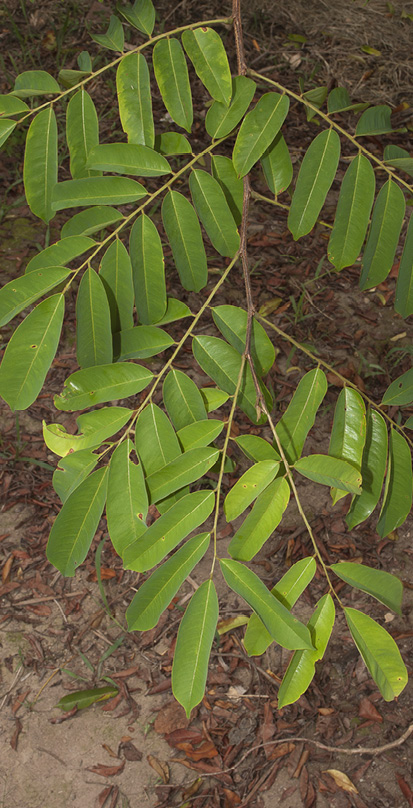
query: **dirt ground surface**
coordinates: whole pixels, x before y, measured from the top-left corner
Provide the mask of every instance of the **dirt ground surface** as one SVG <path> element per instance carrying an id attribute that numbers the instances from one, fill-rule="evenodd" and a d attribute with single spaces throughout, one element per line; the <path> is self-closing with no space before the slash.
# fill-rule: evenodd
<path id="1" fill-rule="evenodd" d="M 384 703 L 351 641 L 342 614 L 338 614 L 332 639 L 309 691 L 294 705 L 277 710 L 277 691 L 290 654 L 273 644 L 263 657 L 247 658 L 242 645 L 244 626 L 225 633 L 214 643 L 205 699 L 188 720 L 171 696 L 170 677 L 176 634 L 185 603 L 211 566 L 206 555 L 153 631 L 128 634 L 124 616 L 140 577 L 124 569 L 108 540 L 103 544 L 99 588 L 94 552 L 108 535 L 103 519 L 87 559 L 72 579 L 65 579 L 45 559 L 47 537 L 60 505 L 50 480 L 57 460 L 43 445 L 40 423 L 58 421 L 74 431 L 74 415 L 56 412 L 52 400 L 76 365 L 74 341 L 74 295 L 68 294 L 69 317 L 58 354 L 39 400 L 17 419 L 4 406 L 1 412 L 0 473 L 1 516 L 0 534 L 0 808 L 193 808 L 313 808 L 392 808 L 413 805 L 413 735 L 398 745 L 413 719 L 413 691 L 410 683 L 396 702 Z M 300 342 L 316 349 L 321 357 L 378 403 L 391 380 L 411 366 L 412 324 L 393 312 L 396 265 L 385 283 L 370 292 L 358 291 L 358 265 L 337 275 L 327 270 L 325 229 L 319 228 L 295 244 L 287 230 L 285 213 L 255 200 L 250 211 L 249 248 L 255 308 L 268 304 L 273 322 Z M 306 90 L 321 84 L 346 86 L 353 100 L 391 104 L 395 129 L 411 123 L 411 112 L 413 3 L 354 0 L 272 2 L 251 0 L 244 13 L 248 65 L 297 90 L 300 77 Z M 411 673 L 413 625 L 413 517 L 389 539 L 379 540 L 373 518 L 351 532 L 344 525 L 348 499 L 331 508 L 329 493 L 302 480 L 299 494 L 326 564 L 342 560 L 359 561 L 400 576 L 405 586 L 402 617 L 345 584 L 337 587 L 344 602 L 371 615 L 391 632 Z M 98 55 L 99 48 L 89 40 L 86 27 L 101 33 L 113 7 L 110 3 L 7 0 L 0 12 L 0 93 L 9 91 L 17 72 L 42 66 L 57 76 L 56 66 L 75 67 L 76 54 L 85 48 Z M 25 207 L 22 188 L 23 144 L 16 131 L 1 154 L 0 263 L 3 283 L 17 276 L 44 243 L 44 228 Z M 295 504 L 291 501 L 280 527 L 250 565 L 270 587 L 292 563 L 312 552 Z M 277 340 L 277 359 L 269 380 L 282 413 L 303 373 L 312 367 L 311 359 Z M 155 5 L 166 28 L 230 13 L 229 4 L 161 1 Z M 334 374 L 328 372 L 329 390 L 306 444 L 306 451 L 326 452 L 339 385 Z M 284 133 L 296 164 L 317 130 L 298 108 L 291 108 Z M 80 711 L 63 712 L 56 704 L 72 691 L 109 684 L 115 683 L 118 695 Z M 103 86 L 94 97 L 103 112 L 102 139 L 112 139 L 119 126 L 110 88 Z M 222 620 L 249 614 L 248 607 L 218 580 Z M 325 590 L 325 578 L 318 574 L 294 611 L 304 622 Z M 215 302 L 244 306 L 243 278 L 234 275 L 230 284 L 217 294 Z M 378 156 L 390 141 L 412 150 L 410 133 L 370 139 L 366 145 Z M 195 129 L 199 147 L 207 143 L 203 124 L 205 93 L 194 81 L 194 97 L 199 90 Z M 201 384 L 206 380 L 185 348 L 176 365 Z M 237 522 L 228 527 L 223 518 L 219 526 L 220 547 L 224 553 Z M 238 412 L 232 436 L 252 431 L 249 422 Z M 182 298 L 182 290 L 173 274 L 168 274 L 168 294 Z M 52 221 L 50 242 L 57 239 L 66 214 Z M 348 754 L 349 749 L 390 746 L 374 753 Z M 155 118 L 161 123 L 164 112 L 159 96 L 154 98 Z M 232 34 L 222 31 L 235 68 Z M 255 190 L 266 192 L 258 171 L 253 177 Z M 162 356 L 147 362 L 154 372 L 162 366 Z M 226 264 L 214 254 L 214 267 L 221 270 Z M 231 454 L 242 470 L 242 457 L 232 448 Z M 332 221 L 333 209 L 323 209 L 324 220 Z M 173 337 L 181 337 L 185 328 L 178 322 Z M 185 293 L 185 302 L 196 304 L 192 294 Z M 212 272 L 207 291 L 212 288 L 217 278 Z M 231 475 L 225 475 L 225 492 L 231 484 Z M 199 326 L 211 328 L 206 316 Z"/>

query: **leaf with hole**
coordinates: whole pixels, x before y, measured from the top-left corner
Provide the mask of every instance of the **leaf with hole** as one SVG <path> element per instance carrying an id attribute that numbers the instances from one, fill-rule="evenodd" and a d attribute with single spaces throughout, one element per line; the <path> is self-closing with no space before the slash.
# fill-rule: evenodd
<path id="1" fill-rule="evenodd" d="M 59 456 L 65 456 L 71 452 L 75 452 L 82 449 L 99 447 L 104 441 L 118 432 L 127 422 L 131 417 L 134 411 L 123 407 L 112 406 L 104 408 L 80 415 L 76 420 L 78 427 L 78 434 L 69 434 L 62 424 L 46 424 L 43 420 L 43 437 L 47 447 Z"/>
<path id="2" fill-rule="evenodd" d="M 228 107 L 232 93 L 232 79 L 227 54 L 220 36 L 214 29 L 206 27 L 185 30 L 182 35 L 182 43 L 188 56 L 191 61 L 198 76 L 212 97 L 217 101 Z"/>
<path id="3" fill-rule="evenodd" d="M 233 160 L 235 169 L 239 177 L 245 176 L 259 159 L 274 140 L 280 129 L 287 115 L 289 107 L 289 97 L 274 92 L 270 92 L 263 95 L 253 109 L 245 116 L 237 136 L 233 151 Z"/>
<path id="4" fill-rule="evenodd" d="M 395 642 L 388 632 L 367 615 L 353 608 L 345 608 L 344 610 L 349 629 L 353 639 L 366 666 L 379 689 L 385 701 L 391 701 L 401 693 L 407 683 L 407 671 Z"/>
<path id="5" fill-rule="evenodd" d="M 198 217 L 193 207 L 187 198 L 177 191 L 170 190 L 164 198 L 162 205 L 162 220 L 172 251 L 174 260 L 182 285 L 186 290 L 199 292 L 206 285 L 208 278 L 207 259 Z"/>
<path id="6" fill-rule="evenodd" d="M 254 506 L 231 540 L 228 549 L 229 554 L 234 558 L 249 562 L 259 551 L 265 542 L 272 534 L 281 520 L 290 498 L 290 488 L 285 478 L 279 478 L 270 483 L 259 495 Z M 275 474 L 280 464 L 271 464 L 276 466 Z M 261 461 L 266 464 L 272 461 Z"/>
<path id="7" fill-rule="evenodd" d="M 403 406 L 411 404 L 413 401 L 413 369 L 410 369 L 393 381 L 384 393 L 381 404 L 388 406 Z"/>

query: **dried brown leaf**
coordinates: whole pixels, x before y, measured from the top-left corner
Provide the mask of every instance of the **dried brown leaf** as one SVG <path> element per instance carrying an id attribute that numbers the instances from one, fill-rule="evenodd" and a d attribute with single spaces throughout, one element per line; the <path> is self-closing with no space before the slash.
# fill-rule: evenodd
<path id="1" fill-rule="evenodd" d="M 155 770 L 162 780 L 164 784 L 168 784 L 170 776 L 168 764 L 164 761 L 160 761 L 159 759 L 152 755 L 148 755 L 147 760 L 150 766 Z"/>
<path id="2" fill-rule="evenodd" d="M 103 764 L 97 764 L 96 766 L 88 767 L 87 766 L 87 770 L 93 773 L 97 774 L 101 776 L 106 777 L 114 776 L 120 774 L 123 770 L 125 765 L 125 761 L 121 761 L 118 765 L 110 766 Z"/>

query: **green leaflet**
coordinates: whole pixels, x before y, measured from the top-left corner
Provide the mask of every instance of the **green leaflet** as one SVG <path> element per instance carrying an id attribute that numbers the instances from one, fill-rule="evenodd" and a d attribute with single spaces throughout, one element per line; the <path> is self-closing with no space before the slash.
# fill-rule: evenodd
<path id="1" fill-rule="evenodd" d="M 207 113 L 205 121 L 206 130 L 212 138 L 216 139 L 227 136 L 238 124 L 246 112 L 253 98 L 256 88 L 255 82 L 245 76 L 236 76 L 232 78 L 232 97 L 230 105 L 218 101 L 214 101 Z"/>
<path id="2" fill-rule="evenodd" d="M 293 172 L 291 157 L 283 135 L 279 132 L 273 141 L 265 151 L 261 159 L 261 163 L 265 179 L 269 188 L 276 196 L 286 190 L 289 186 L 292 180 Z"/>
<path id="3" fill-rule="evenodd" d="M 137 453 L 142 463 L 146 477 L 169 463 L 181 454 L 180 446 L 175 432 L 167 416 L 157 405 L 149 403 L 139 416 L 136 423 L 135 436 L 135 441 Z"/>
<path id="4" fill-rule="evenodd" d="M 146 214 L 141 214 L 134 223 L 130 235 L 130 252 L 132 263 L 132 270 L 136 304 L 139 320 L 144 324 L 148 325 L 156 322 L 161 319 L 165 312 L 167 303 L 165 280 L 164 260 L 161 242 L 156 226 Z"/>
<path id="5" fill-rule="evenodd" d="M 360 153 L 354 159 L 347 170 L 341 186 L 333 229 L 330 238 L 328 248 L 328 258 L 337 270 L 350 266 L 355 262 L 361 250 L 366 234 L 375 191 L 375 176 L 370 161 Z"/>
<path id="6" fill-rule="evenodd" d="M 332 89 L 328 96 L 327 106 L 329 115 L 336 113 L 354 110 L 355 111 L 363 111 L 368 104 L 360 103 L 352 104 L 351 99 L 346 89 L 342 87 Z"/>
<path id="7" fill-rule="evenodd" d="M 239 235 L 231 212 L 220 184 L 207 172 L 200 169 L 192 170 L 189 181 L 190 189 L 195 208 L 215 249 L 223 256 L 233 257 L 239 248 L 240 242 Z"/>
<path id="8" fill-rule="evenodd" d="M 78 364 L 82 368 L 87 368 L 97 365 L 109 365 L 112 361 L 112 341 L 109 304 L 102 281 L 93 268 L 89 267 L 85 272 L 80 283 L 76 303 L 76 352 Z"/>
<path id="9" fill-rule="evenodd" d="M 65 711 L 69 711 L 75 709 L 79 710 L 84 709 L 96 703 L 107 700 L 114 697 L 118 694 L 119 690 L 111 685 L 107 685 L 107 686 L 79 691 L 72 692 L 61 698 L 56 707 L 57 707 Z"/>
<path id="10" fill-rule="evenodd" d="M 120 205 L 136 201 L 146 196 L 147 190 L 138 182 L 129 178 L 119 177 L 91 177 L 89 178 L 77 179 L 61 182 L 54 186 L 52 197 L 52 207 L 54 211 L 73 207 L 93 205 Z"/>
<path id="11" fill-rule="evenodd" d="M 396 183 L 389 179 L 380 190 L 376 201 L 373 210 L 370 230 L 365 249 L 362 262 L 362 268 L 359 285 L 362 290 L 372 288 L 385 280 L 392 267 L 405 213 L 405 201 L 403 192 Z"/>
<path id="12" fill-rule="evenodd" d="M 222 189 L 237 226 L 241 224 L 243 204 L 243 180 L 238 178 L 232 161 L 230 158 L 217 155 L 211 155 L 211 168 L 213 177 L 218 181 Z"/>
<path id="13" fill-rule="evenodd" d="M 401 615 L 401 609 L 403 590 L 402 582 L 395 576 L 382 570 L 375 569 L 361 564 L 349 562 L 341 562 L 330 566 L 336 575 L 350 585 L 371 595 L 379 601 L 394 611 Z"/>
<path id="14" fill-rule="evenodd" d="M 347 526 L 351 529 L 368 518 L 375 508 L 379 500 L 382 488 L 385 473 L 387 458 L 387 428 L 383 418 L 376 410 L 369 409 L 367 415 L 366 437 L 361 466 L 362 480 L 362 490 L 360 496 L 354 496 L 346 518 Z"/>
<path id="15" fill-rule="evenodd" d="M 295 652 L 284 676 L 278 694 L 278 705 L 279 709 L 298 700 L 303 693 L 307 690 L 315 674 L 315 663 L 323 657 L 333 628 L 335 617 L 334 603 L 330 594 L 326 594 L 319 602 L 312 616 L 307 624 L 315 650 L 311 651 L 303 650 Z"/>
<path id="16" fill-rule="evenodd" d="M 306 438 L 314 423 L 316 414 L 327 391 L 327 380 L 325 375 L 319 368 L 306 373 L 300 381 L 287 409 L 276 426 L 276 430 L 284 451 L 288 463 L 293 464 L 301 455 Z"/>
<path id="17" fill-rule="evenodd" d="M 406 172 L 409 176 L 413 176 L 413 158 L 411 158 L 409 152 L 404 149 L 394 145 L 389 145 L 385 147 L 384 152 L 383 159 L 386 164 L 392 167 Z"/>
<path id="18" fill-rule="evenodd" d="M 163 384 L 163 400 L 169 416 L 174 426 L 177 430 L 182 428 L 194 422 L 206 419 L 207 415 L 203 400 L 197 386 L 189 376 L 181 371 L 173 369 L 169 372 Z"/>
<path id="19" fill-rule="evenodd" d="M 399 313 L 404 319 L 413 313 L 413 216 L 411 215 L 409 221 L 404 247 L 399 267 L 394 306 L 397 313 Z"/>
<path id="20" fill-rule="evenodd" d="M 48 72 L 41 70 L 25 71 L 17 76 L 15 80 L 14 90 L 10 95 L 15 96 L 20 99 L 48 94 L 59 94 L 61 90 L 57 82 Z"/>
<path id="21" fill-rule="evenodd" d="M 197 448 L 210 445 L 221 433 L 224 427 L 224 422 L 214 419 L 206 419 L 191 423 L 181 429 L 177 432 L 177 436 L 183 451 L 185 452 L 191 449 Z"/>
<path id="22" fill-rule="evenodd" d="M 186 290 L 199 292 L 207 283 L 208 277 L 207 260 L 199 221 L 195 211 L 190 202 L 179 192 L 170 190 L 164 198 L 162 205 L 162 220 L 172 251 L 174 260 L 182 285 Z"/>
<path id="23" fill-rule="evenodd" d="M 289 107 L 289 100 L 287 96 L 270 91 L 262 96 L 255 107 L 245 116 L 238 133 L 233 152 L 233 158 L 234 166 L 238 176 L 242 177 L 246 175 L 252 167 L 261 157 L 273 141 L 280 129 L 286 117 Z"/>
<path id="24" fill-rule="evenodd" d="M 389 406 L 402 406 L 410 404 L 413 402 L 413 369 L 410 369 L 393 381 L 384 393 L 381 404 Z"/>
<path id="25" fill-rule="evenodd" d="M 241 449 L 248 459 L 258 462 L 259 461 L 269 460 L 276 461 L 280 460 L 280 456 L 278 453 L 268 441 L 255 435 L 246 434 L 235 438 L 235 441 Z"/>
<path id="26" fill-rule="evenodd" d="M 134 411 L 123 407 L 112 406 L 104 408 L 80 415 L 76 420 L 78 427 L 78 434 L 74 435 L 67 432 L 64 426 L 60 424 L 47 424 L 43 421 L 43 435 L 45 443 L 49 449 L 60 456 L 66 456 L 69 452 L 98 447 L 108 438 L 116 434 L 127 422 Z"/>
<path id="27" fill-rule="evenodd" d="M 167 156 L 171 155 L 190 154 L 192 153 L 191 145 L 185 136 L 179 133 L 173 132 L 167 132 L 165 133 L 161 133 L 155 136 L 155 149 L 162 154 Z"/>
<path id="28" fill-rule="evenodd" d="M 182 35 L 182 42 L 186 52 L 191 61 L 198 76 L 210 94 L 215 100 L 228 106 L 230 102 L 232 93 L 232 79 L 226 51 L 219 35 L 214 29 L 203 27 L 184 31 Z"/>
<path id="29" fill-rule="evenodd" d="M 146 368 L 134 363 L 120 363 L 118 364 L 103 364 L 96 367 L 88 367 L 83 370 L 76 371 L 65 380 L 62 393 L 54 398 L 55 407 L 60 410 L 71 411 L 86 409 L 97 404 L 124 398 L 137 394 L 147 386 L 153 378 L 153 374 Z"/>
<path id="30" fill-rule="evenodd" d="M 326 196 L 336 175 L 340 153 L 340 139 L 334 128 L 322 132 L 313 140 L 306 152 L 300 168 L 288 216 L 288 226 L 295 240 L 310 232 L 315 224 L 325 201 Z"/>
<path id="31" fill-rule="evenodd" d="M 146 530 L 145 534 L 126 548 L 124 552 L 123 559 L 125 568 L 143 572 L 155 566 L 188 535 L 208 518 L 214 506 L 215 496 L 213 492 L 200 490 L 186 495 L 173 505 Z"/>
<path id="32" fill-rule="evenodd" d="M 383 502 L 377 526 L 377 532 L 383 538 L 403 524 L 409 513 L 412 505 L 413 480 L 412 475 L 412 461 L 409 446 L 404 437 L 392 428 L 390 434 L 388 463 Z"/>
<path id="33" fill-rule="evenodd" d="M 142 631 L 149 630 L 156 625 L 162 613 L 167 607 L 187 577 L 204 555 L 208 547 L 210 539 L 210 533 L 201 533 L 187 541 L 174 555 L 160 566 L 139 588 L 127 610 L 126 615 L 129 631 L 138 630 Z"/>
<path id="34" fill-rule="evenodd" d="M 274 478 L 280 467 L 280 463 L 270 460 L 265 460 L 257 463 L 246 471 L 237 481 L 226 496 L 224 502 L 224 510 L 227 521 L 232 521 L 242 514 L 246 509 L 264 490 Z"/>
<path id="35" fill-rule="evenodd" d="M 216 630 L 219 610 L 218 599 L 213 581 L 207 580 L 196 591 L 192 597 L 183 617 L 179 628 L 175 650 L 172 671 L 172 691 L 175 698 L 184 708 L 189 719 L 191 711 L 203 698 L 207 677 L 209 657 Z"/>
<path id="36" fill-rule="evenodd" d="M 55 114 L 51 106 L 39 112 L 32 121 L 27 134 L 24 161 L 23 176 L 26 199 L 32 213 L 47 223 L 54 217 L 55 213 L 52 204 L 52 193 L 57 181 L 57 126 Z"/>
<path id="37" fill-rule="evenodd" d="M 73 179 L 86 178 L 101 175 L 100 171 L 92 170 L 86 167 L 88 155 L 91 149 L 99 143 L 99 124 L 96 110 L 93 100 L 82 87 L 70 100 L 67 107 L 66 120 L 66 135 L 70 158 L 70 171 Z"/>
<path id="38" fill-rule="evenodd" d="M 245 600 L 259 616 L 274 640 L 287 649 L 292 650 L 299 648 L 313 649 L 309 632 L 306 627 L 290 614 L 287 608 L 271 595 L 262 581 L 250 570 L 245 566 L 237 561 L 226 559 L 220 559 L 221 569 L 228 586 Z"/>
<path id="39" fill-rule="evenodd" d="M 247 324 L 247 312 L 239 307 L 228 305 L 215 306 L 212 310 L 213 318 L 216 326 L 228 342 L 241 354 L 245 351 L 245 347 Z M 252 323 L 251 340 L 251 354 L 257 371 L 261 376 L 269 372 L 275 360 L 275 352 L 272 344 L 264 329 L 258 321 L 253 319 Z"/>
<path id="40" fill-rule="evenodd" d="M 14 96 L 10 94 L 6 94 L 4 95 L 0 95 L 0 116 L 9 115 L 14 115 L 29 111 L 29 106 L 25 102 Z"/>
<path id="41" fill-rule="evenodd" d="M 155 9 L 151 0 L 135 0 L 134 6 L 122 6 L 119 2 L 116 7 L 117 11 L 122 14 L 129 23 L 149 37 L 151 36 L 155 22 Z"/>
<path id="42" fill-rule="evenodd" d="M 49 537 L 46 551 L 48 560 L 66 577 L 73 577 L 76 569 L 85 559 L 97 529 L 105 505 L 107 485 L 107 466 L 94 472 L 81 483 L 71 494 L 65 502 L 54 522 Z"/>
<path id="43" fill-rule="evenodd" d="M 213 448 L 204 447 L 187 450 L 169 463 L 146 477 L 146 484 L 148 489 L 151 505 L 166 498 L 171 494 L 199 479 L 213 466 L 219 455 L 219 451 Z"/>
<path id="44" fill-rule="evenodd" d="M 182 300 L 167 296 L 167 308 L 165 313 L 161 319 L 156 322 L 158 326 L 176 321 L 188 317 L 192 317 L 194 316 L 188 306 Z"/>
<path id="45" fill-rule="evenodd" d="M 124 218 L 122 214 L 114 208 L 109 206 L 96 206 L 80 212 L 71 217 L 63 226 L 61 232 L 61 237 L 64 238 L 72 236 L 83 236 L 91 235 L 120 221 Z"/>
<path id="46" fill-rule="evenodd" d="M 126 329 L 114 334 L 114 349 L 116 361 L 124 361 L 128 359 L 145 359 L 159 354 L 176 343 L 174 341 L 167 332 L 155 326 L 137 326 L 137 327 Z"/>
<path id="47" fill-rule="evenodd" d="M 316 563 L 314 559 L 306 557 L 297 562 L 291 567 L 287 571 L 276 585 L 272 588 L 271 593 L 279 602 L 290 611 L 300 596 L 314 577 L 316 570 Z M 263 654 L 273 641 L 271 634 L 269 633 L 257 614 L 253 613 L 249 619 L 243 642 L 246 650 L 249 656 Z"/>
<path id="48" fill-rule="evenodd" d="M 249 561 L 257 554 L 265 542 L 274 531 L 280 522 L 290 499 L 290 488 L 285 478 L 279 478 L 270 483 L 259 496 L 251 511 L 233 537 L 227 550 L 231 556 L 240 560 Z M 268 463 L 272 461 L 262 461 Z M 276 466 L 280 464 L 272 464 Z"/>
<path id="49" fill-rule="evenodd" d="M 119 52 L 122 52 L 124 47 L 124 34 L 122 25 L 119 19 L 115 16 L 111 14 L 108 28 L 105 34 L 101 35 L 91 35 L 92 39 L 103 47 Z"/>
<path id="50" fill-rule="evenodd" d="M 229 396 L 227 393 L 217 388 L 211 387 L 207 387 L 199 389 L 202 396 L 206 409 L 208 413 L 220 407 L 228 400 Z"/>
<path id="51" fill-rule="evenodd" d="M 192 99 L 187 66 L 183 50 L 179 41 L 174 38 L 167 38 L 158 41 L 153 50 L 153 64 L 156 80 L 164 103 L 171 117 L 176 123 L 187 131 L 191 131 L 193 116 Z"/>
<path id="52" fill-rule="evenodd" d="M 112 143 L 97 145 L 90 150 L 86 167 L 94 169 L 101 169 L 106 172 L 133 175 L 144 177 L 156 177 L 171 173 L 171 169 L 166 159 L 156 151 L 144 145 L 128 143 Z"/>
<path id="53" fill-rule="evenodd" d="M 149 70 L 144 55 L 140 53 L 129 53 L 118 65 L 116 76 L 116 84 L 120 118 L 123 130 L 128 135 L 128 143 L 145 145 L 153 149 L 154 143 L 154 124 L 153 119 Z"/>
<path id="54" fill-rule="evenodd" d="M 294 467 L 299 473 L 315 482 L 325 485 L 335 487 L 350 493 L 357 494 L 362 493 L 360 491 L 362 480 L 360 471 L 346 461 L 321 454 L 311 454 L 296 461 Z"/>
<path id="55" fill-rule="evenodd" d="M 90 473 L 95 467 L 99 460 L 99 456 L 95 454 L 89 449 L 85 449 L 73 453 L 59 459 L 58 465 L 53 475 L 52 481 L 54 489 L 63 503 L 70 495 Z"/>
<path id="56" fill-rule="evenodd" d="M 63 267 L 50 267 L 44 271 L 37 271 L 27 275 L 22 276 L 4 285 L 0 290 L 0 326 L 4 325 L 12 319 L 20 312 L 33 303 L 64 280 L 71 273 Z"/>
<path id="57" fill-rule="evenodd" d="M 105 252 L 99 268 L 99 276 L 102 281 L 109 302 L 111 325 L 112 332 L 117 332 L 123 329 L 133 329 L 133 315 L 134 293 L 132 275 L 132 268 L 129 254 L 120 239 L 116 238 Z"/>
<path id="58" fill-rule="evenodd" d="M 354 466 L 360 472 L 366 435 L 366 423 L 364 402 L 359 392 L 346 386 L 339 395 L 336 406 L 328 453 L 333 457 L 346 460 Z M 334 506 L 348 492 L 332 488 L 331 493 Z"/>
<path id="59" fill-rule="evenodd" d="M 120 556 L 127 545 L 136 540 L 146 532 L 147 528 L 145 522 L 148 509 L 148 499 L 143 472 L 141 464 L 137 465 L 131 461 L 129 456 L 132 449 L 131 441 L 127 438 L 115 450 L 110 460 L 106 510 L 108 530 L 113 547 Z"/>
<path id="60" fill-rule="evenodd" d="M 369 135 L 375 135 L 387 133 L 393 131 L 393 128 L 391 122 L 391 108 L 387 105 L 379 105 L 366 110 L 361 116 L 358 121 L 356 129 L 355 136 L 358 137 Z"/>
<path id="61" fill-rule="evenodd" d="M 388 632 L 367 615 L 353 608 L 345 608 L 344 611 L 351 634 L 367 668 L 385 700 L 390 701 L 399 695 L 407 684 L 407 672 L 395 642 Z"/>
<path id="62" fill-rule="evenodd" d="M 87 71 L 67 69 L 60 69 L 58 76 L 59 81 L 65 89 L 71 88 L 78 84 L 85 79 L 89 77 L 91 71 Z"/>
<path id="63" fill-rule="evenodd" d="M 1 118 L 0 121 L 0 148 L 4 144 L 17 125 L 16 122 L 9 120 Z"/>
<path id="64" fill-rule="evenodd" d="M 64 313 L 64 295 L 56 294 L 41 302 L 23 321 L 14 332 L 6 348 L 0 368 L 0 394 L 12 410 L 25 410 L 35 401 L 43 386 L 47 373 L 56 353 L 60 337 Z"/>
<path id="65" fill-rule="evenodd" d="M 25 270 L 25 274 L 38 270 L 43 270 L 47 267 L 66 266 L 73 258 L 77 257 L 95 246 L 95 242 L 90 238 L 83 236 L 71 236 L 56 242 L 33 257 L 27 265 Z"/>

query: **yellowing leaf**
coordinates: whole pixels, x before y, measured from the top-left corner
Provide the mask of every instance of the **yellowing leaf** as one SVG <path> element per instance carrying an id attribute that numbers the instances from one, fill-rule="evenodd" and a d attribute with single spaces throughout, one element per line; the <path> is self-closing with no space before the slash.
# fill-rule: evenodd
<path id="1" fill-rule="evenodd" d="M 338 770 L 334 769 L 330 769 L 326 770 L 323 770 L 327 773 L 333 778 L 337 786 L 349 793 L 353 793 L 358 794 L 358 791 L 346 774 Z"/>

